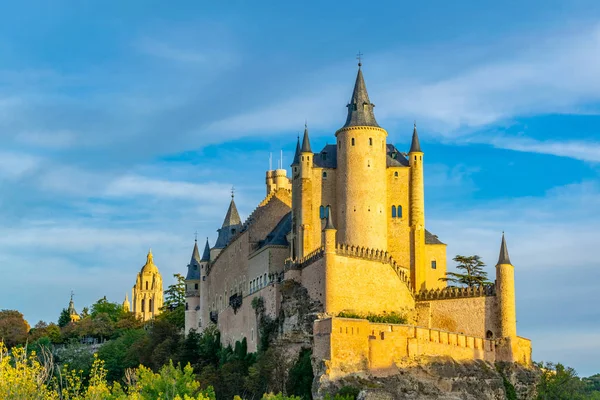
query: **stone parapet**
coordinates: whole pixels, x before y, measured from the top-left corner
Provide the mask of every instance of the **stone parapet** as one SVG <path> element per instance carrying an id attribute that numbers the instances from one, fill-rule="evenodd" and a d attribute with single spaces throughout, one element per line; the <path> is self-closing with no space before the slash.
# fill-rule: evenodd
<path id="1" fill-rule="evenodd" d="M 295 261 L 289 258 L 284 261 L 284 267 L 285 271 L 292 270 L 300 270 L 320 259 L 324 257 L 324 247 L 319 247 L 319 248 L 310 253 L 304 257 Z"/>
<path id="2" fill-rule="evenodd" d="M 467 298 L 471 297 L 494 296 L 496 295 L 496 288 L 494 284 L 486 285 L 472 287 L 451 287 L 440 289 L 434 289 L 421 291 L 417 293 L 415 297 L 416 301 L 442 300 L 446 299 Z"/>

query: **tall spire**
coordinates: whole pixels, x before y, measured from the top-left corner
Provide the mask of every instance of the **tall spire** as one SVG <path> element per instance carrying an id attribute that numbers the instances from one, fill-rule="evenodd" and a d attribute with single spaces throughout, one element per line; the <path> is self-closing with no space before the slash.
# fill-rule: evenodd
<path id="1" fill-rule="evenodd" d="M 416 124 L 416 122 L 415 121 L 413 130 L 411 147 L 409 153 L 415 152 L 422 152 L 418 135 Z"/>
<path id="2" fill-rule="evenodd" d="M 308 152 L 312 153 L 312 152 L 310 144 L 308 132 L 307 124 L 305 121 L 305 126 L 304 133 L 301 150 L 302 153 Z"/>
<path id="3" fill-rule="evenodd" d="M 235 225 L 241 224 L 241 220 L 235 203 L 234 200 L 234 196 L 232 192 L 232 198 L 226 215 L 224 221 L 222 225 L 222 228 L 224 228 Z"/>
<path id="4" fill-rule="evenodd" d="M 347 120 L 343 127 L 362 126 L 366 126 L 379 127 L 376 121 L 373 110 L 374 105 L 370 102 L 361 67 L 362 63 L 359 62 L 359 67 L 351 100 L 347 106 L 348 110 Z"/>
<path id="5" fill-rule="evenodd" d="M 297 143 L 297 144 L 294 157 L 292 164 L 293 165 L 298 165 L 300 162 L 300 154 L 301 150 L 300 141 L 299 135 L 298 134 Z"/>
<path id="6" fill-rule="evenodd" d="M 324 230 L 326 230 L 335 229 L 334 225 L 333 225 L 331 213 L 331 208 L 332 207 L 328 206 L 326 208 L 326 224 L 324 228 Z"/>
<path id="7" fill-rule="evenodd" d="M 200 260 L 199 252 L 197 242 L 197 240 L 195 240 L 195 242 L 192 255 L 191 262 L 189 263 L 191 263 L 195 260 L 199 262 Z"/>
<path id="8" fill-rule="evenodd" d="M 200 260 L 201 261 L 210 261 L 210 246 L 209 244 L 208 237 L 207 237 L 205 246 L 202 257 Z"/>
<path id="9" fill-rule="evenodd" d="M 502 238 L 502 239 L 500 251 L 498 262 L 497 264 L 508 264 L 512 265 L 509 256 L 505 239 L 504 233 L 503 231 Z"/>

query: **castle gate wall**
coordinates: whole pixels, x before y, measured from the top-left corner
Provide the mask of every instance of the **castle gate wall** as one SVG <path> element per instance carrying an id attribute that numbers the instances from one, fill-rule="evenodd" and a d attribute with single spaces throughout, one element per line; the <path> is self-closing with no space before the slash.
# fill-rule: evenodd
<path id="1" fill-rule="evenodd" d="M 372 323 L 366 320 L 341 318 L 333 318 L 314 321 L 314 356 L 317 361 L 323 360 L 330 378 L 336 378 L 350 373 L 363 372 L 379 373 L 394 367 L 404 359 L 426 356 L 431 357 L 451 357 L 458 361 L 477 360 L 495 361 L 495 342 L 486 339 L 438 330 L 404 325 Z"/>
<path id="2" fill-rule="evenodd" d="M 394 311 L 402 313 L 408 311 L 414 310 L 415 302 L 413 296 L 406 283 L 401 280 L 390 264 L 372 260 L 349 257 L 338 255 L 331 255 L 334 259 L 332 270 L 328 272 L 327 295 L 325 302 L 327 311 L 335 314 L 345 310 L 361 313 L 373 313 L 377 314 Z"/>
<path id="3" fill-rule="evenodd" d="M 485 337 L 489 330 L 493 338 L 497 338 L 498 332 L 497 309 L 497 300 L 496 296 L 480 296 L 476 297 L 419 301 L 416 303 L 417 325 L 433 329 L 439 329 L 454 332 L 459 332 L 467 335 Z"/>

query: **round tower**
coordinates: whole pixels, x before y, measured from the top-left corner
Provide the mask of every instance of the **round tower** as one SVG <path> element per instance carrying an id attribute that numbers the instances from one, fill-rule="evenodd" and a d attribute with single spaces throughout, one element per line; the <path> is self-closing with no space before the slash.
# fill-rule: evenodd
<path id="1" fill-rule="evenodd" d="M 496 295 L 498 300 L 499 314 L 499 328 L 498 337 L 516 337 L 516 311 L 515 290 L 514 267 L 511 263 L 508 253 L 505 238 L 503 233 L 499 258 L 496 268 Z"/>
<path id="2" fill-rule="evenodd" d="M 273 176 L 275 172 L 276 171 L 270 170 L 266 172 L 266 180 L 265 178 L 266 186 L 266 194 L 268 195 L 275 190 L 275 188 Z"/>
<path id="3" fill-rule="evenodd" d="M 387 217 L 386 152 L 386 142 L 387 132 L 377 124 L 373 111 L 374 106 L 369 99 L 360 64 L 353 93 L 348 107 L 348 115 L 345 125 L 336 132 L 337 144 L 337 181 L 338 205 L 336 210 L 338 230 L 338 242 L 347 244 L 363 246 L 376 249 L 387 250 Z"/>
<path id="4" fill-rule="evenodd" d="M 410 206 L 409 209 L 411 236 L 411 280 L 416 292 L 427 289 L 426 284 L 425 226 L 424 205 L 423 155 L 420 145 L 417 129 L 415 123 L 412 136 L 411 147 L 409 151 L 410 178 L 409 195 Z"/>

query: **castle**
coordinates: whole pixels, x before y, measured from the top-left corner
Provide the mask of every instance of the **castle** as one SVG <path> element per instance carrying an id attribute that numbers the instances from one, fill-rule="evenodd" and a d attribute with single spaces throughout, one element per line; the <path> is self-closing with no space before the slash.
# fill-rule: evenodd
<path id="1" fill-rule="evenodd" d="M 211 324 L 217 324 L 224 344 L 247 338 L 249 351 L 256 351 L 260 321 L 252 305 L 254 299 L 262 298 L 266 315 L 287 319 L 282 330 L 293 331 L 294 317 L 283 312 L 285 287 L 297 284 L 317 307 L 310 337 L 314 360 L 324 366 L 326 373 L 333 377 L 360 371 L 376 371 L 392 367 L 408 358 L 448 356 L 458 360 L 477 360 L 518 362 L 529 366 L 531 362 L 531 342 L 516 335 L 514 272 L 503 235 L 494 283 L 486 286 L 459 288 L 449 286 L 440 279 L 446 276 L 446 245 L 425 228 L 423 167 L 424 157 L 415 123 L 409 151 L 405 153 L 386 142 L 387 131 L 378 125 L 360 64 L 344 124 L 335 134 L 337 141 L 313 153 L 306 126 L 302 141 L 298 140 L 289 179 L 285 169 L 266 171 L 266 196 L 244 222 L 240 219 L 233 196 L 214 247 L 207 241 L 201 256 L 196 242 L 187 268 L 185 329 L 201 331 Z M 398 313 L 406 316 L 406 324 L 373 323 L 366 319 L 341 316 Z"/>

